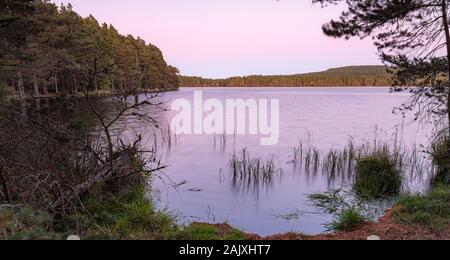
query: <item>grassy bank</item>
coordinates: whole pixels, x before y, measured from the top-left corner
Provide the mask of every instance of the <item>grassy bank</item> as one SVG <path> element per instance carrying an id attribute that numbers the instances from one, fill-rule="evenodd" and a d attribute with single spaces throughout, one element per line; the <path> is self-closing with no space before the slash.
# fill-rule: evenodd
<path id="1" fill-rule="evenodd" d="M 14 240 L 43 239 L 65 239 L 70 235 L 75 234 L 86 240 L 98 239 L 119 240 L 258 240 L 262 239 L 277 240 L 333 240 L 350 239 L 363 240 L 372 235 L 378 236 L 382 239 L 391 240 L 418 239 L 450 239 L 450 186 L 441 186 L 426 195 L 412 194 L 403 196 L 395 207 L 377 222 L 370 223 L 361 218 L 357 212 L 349 211 L 333 224 L 342 228 L 341 232 L 312 236 L 299 233 L 288 233 L 262 237 L 235 229 L 226 223 L 218 224 L 194 223 L 188 226 L 181 226 L 176 224 L 176 218 L 169 212 L 155 210 L 151 201 L 147 197 L 147 190 L 140 186 L 134 186 L 115 193 L 105 192 L 94 194 L 85 199 L 86 210 L 84 214 L 71 216 L 68 221 L 62 222 L 49 212 L 42 212 L 31 207 L 6 205 L 0 206 L 0 239 Z M 358 228 L 346 229 L 353 226 L 353 221 L 358 221 Z"/>
<path id="2" fill-rule="evenodd" d="M 108 191 L 102 188 L 91 194 L 83 200 L 84 210 L 72 215 L 62 218 L 56 214 L 48 212 L 44 212 L 30 206 L 16 205 L 0 205 L 0 240 L 58 240 L 65 239 L 71 235 L 76 235 L 85 240 L 216 240 L 243 240 L 247 238 L 246 234 L 225 224 L 215 225 L 196 223 L 186 226 L 181 226 L 176 223 L 176 218 L 172 213 L 155 209 L 152 202 L 148 197 L 148 190 L 141 185 L 128 187 L 116 192 Z"/>

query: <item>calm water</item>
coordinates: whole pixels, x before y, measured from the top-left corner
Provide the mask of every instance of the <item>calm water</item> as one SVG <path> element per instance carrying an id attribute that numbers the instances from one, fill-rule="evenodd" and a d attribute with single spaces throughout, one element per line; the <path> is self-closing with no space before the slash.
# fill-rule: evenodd
<path id="1" fill-rule="evenodd" d="M 164 172 L 163 182 L 155 177 L 153 185 L 155 189 L 154 195 L 158 200 L 158 206 L 178 213 L 181 224 L 194 221 L 207 222 L 226 222 L 245 231 L 265 235 L 291 231 L 315 234 L 326 231 L 323 224 L 330 221 L 331 217 L 320 213 L 307 199 L 308 194 L 325 191 L 332 186 L 345 185 L 339 181 L 331 183 L 322 174 L 312 175 L 294 169 L 293 165 L 287 163 L 292 157 L 294 147 L 302 140 L 303 143 L 313 145 L 323 152 L 344 147 L 352 136 L 356 143 L 371 139 L 376 135 L 388 138 L 397 132 L 406 144 L 427 144 L 427 131 L 399 115 L 394 115 L 391 111 L 409 97 L 407 93 L 389 93 L 389 88 L 310 88 L 306 89 L 278 88 L 216 88 L 212 89 L 195 89 L 203 91 L 204 99 L 213 98 L 221 100 L 233 98 L 280 99 L 280 140 L 277 146 L 260 146 L 259 136 L 226 136 L 225 147 L 220 147 L 221 136 L 195 135 L 179 135 L 158 144 L 162 161 L 169 166 Z M 229 161 L 233 154 L 241 151 L 246 147 L 252 157 L 269 159 L 274 156 L 277 167 L 283 168 L 283 174 L 277 175 L 269 185 L 245 188 L 245 184 L 234 184 L 229 169 Z M 194 90 L 187 88 L 179 91 L 165 94 L 164 97 L 169 103 L 178 98 L 193 100 Z M 167 112 L 160 117 L 161 122 L 170 122 L 174 112 Z M 171 186 L 168 178 L 174 182 L 188 181 L 176 189 Z M 410 189 L 417 189 L 422 184 L 418 181 L 410 184 Z"/>

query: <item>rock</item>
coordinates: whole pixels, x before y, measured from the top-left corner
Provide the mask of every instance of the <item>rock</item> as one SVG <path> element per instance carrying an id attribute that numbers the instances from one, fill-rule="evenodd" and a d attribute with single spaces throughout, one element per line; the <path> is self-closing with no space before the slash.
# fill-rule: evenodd
<path id="1" fill-rule="evenodd" d="M 70 241 L 79 241 L 82 239 L 80 237 L 75 235 L 72 235 L 68 237 L 67 240 Z"/>
<path id="2" fill-rule="evenodd" d="M 381 238 L 379 236 L 373 235 L 371 236 L 370 236 L 366 239 L 369 241 L 381 241 Z"/>

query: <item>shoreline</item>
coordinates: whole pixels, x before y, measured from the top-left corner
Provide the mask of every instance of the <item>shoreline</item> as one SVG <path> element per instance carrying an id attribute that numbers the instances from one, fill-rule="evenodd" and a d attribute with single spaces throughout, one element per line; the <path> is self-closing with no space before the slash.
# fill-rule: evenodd
<path id="1" fill-rule="evenodd" d="M 4 99 L 10 102 L 28 101 L 33 100 L 39 100 L 48 99 L 53 100 L 62 98 L 75 99 L 81 99 L 86 97 L 83 93 L 64 93 L 56 94 L 54 93 L 46 95 L 32 96 L 28 95 L 24 98 L 26 99 L 22 99 L 15 93 L 9 95 Z M 115 97 L 120 96 L 125 94 L 118 91 L 94 91 L 90 93 L 90 97 L 95 98 L 100 98 Z M 180 88 L 175 89 L 161 90 L 157 89 L 149 91 L 142 91 L 138 93 L 139 95 L 146 94 L 157 94 L 171 92 L 179 91 Z"/>
<path id="2" fill-rule="evenodd" d="M 243 232 L 246 240 L 251 241 L 258 241 L 263 240 L 270 241 L 279 240 L 283 241 L 302 240 L 323 241 L 330 240 L 371 240 L 370 237 L 376 237 L 381 239 L 379 240 L 450 240 L 450 227 L 446 227 L 444 231 L 438 233 L 429 227 L 418 225 L 413 225 L 399 224 L 395 219 L 395 214 L 402 209 L 398 206 L 386 211 L 384 215 L 375 222 L 364 224 L 353 231 L 349 232 L 340 232 L 324 233 L 316 235 L 309 235 L 300 233 L 292 232 L 283 233 L 266 236 L 261 236 L 253 233 Z M 229 232 L 235 229 L 227 223 L 220 224 L 202 223 L 193 223 L 190 225 L 197 225 L 219 229 L 221 233 L 225 235 Z"/>
<path id="3" fill-rule="evenodd" d="M 194 88 L 192 89 L 201 88 L 212 88 L 210 89 L 219 88 L 228 88 L 232 89 L 239 88 L 278 88 L 283 89 L 281 88 L 288 89 L 302 89 L 323 88 L 393 88 L 393 86 L 211 86 L 213 87 L 209 86 L 180 86 L 179 89 L 186 88 Z"/>

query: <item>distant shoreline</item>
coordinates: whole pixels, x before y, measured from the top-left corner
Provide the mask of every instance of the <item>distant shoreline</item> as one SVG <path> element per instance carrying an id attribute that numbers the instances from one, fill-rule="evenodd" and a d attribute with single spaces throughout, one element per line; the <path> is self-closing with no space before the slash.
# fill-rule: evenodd
<path id="1" fill-rule="evenodd" d="M 231 77 L 222 79 L 205 78 L 193 76 L 179 76 L 179 82 L 181 87 L 380 87 L 391 86 L 395 83 L 389 68 L 384 66 L 351 66 L 349 67 L 335 68 L 320 72 L 288 75 L 255 75 Z"/>

